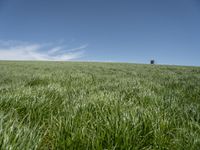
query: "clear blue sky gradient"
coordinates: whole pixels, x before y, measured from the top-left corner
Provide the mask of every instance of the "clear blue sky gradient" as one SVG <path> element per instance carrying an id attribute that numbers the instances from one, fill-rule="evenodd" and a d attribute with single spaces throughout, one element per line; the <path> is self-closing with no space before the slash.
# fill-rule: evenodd
<path id="1" fill-rule="evenodd" d="M 77 59 L 83 61 L 91 60 L 102 61 L 111 61 L 143 63 L 148 63 L 150 59 L 155 59 L 158 63 L 162 64 L 193 65 L 200 66 L 200 0 L 0 0 L 0 40 L 13 40 L 45 43 L 62 40 L 69 41 L 73 41 L 77 44 L 87 43 L 88 47 L 86 48 L 84 57 Z"/>

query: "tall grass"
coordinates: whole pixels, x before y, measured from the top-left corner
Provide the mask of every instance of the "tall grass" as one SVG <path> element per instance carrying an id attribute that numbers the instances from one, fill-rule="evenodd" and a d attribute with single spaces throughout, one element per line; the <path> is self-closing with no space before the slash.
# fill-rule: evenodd
<path id="1" fill-rule="evenodd" d="M 166 149 L 172 150 L 193 149 L 199 149 L 200 145 L 200 67 L 195 67 L 159 66 L 112 63 L 105 63 L 39 62 L 7 62 L 2 61 L 0 64 L 0 149 L 86 149 Z"/>

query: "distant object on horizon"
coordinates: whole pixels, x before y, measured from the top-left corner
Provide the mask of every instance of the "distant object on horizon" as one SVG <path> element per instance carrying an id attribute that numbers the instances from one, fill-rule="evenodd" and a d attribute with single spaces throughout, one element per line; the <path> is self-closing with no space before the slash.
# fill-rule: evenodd
<path id="1" fill-rule="evenodd" d="M 155 64 L 155 60 L 151 60 L 150 63 L 150 64 L 154 65 Z"/>

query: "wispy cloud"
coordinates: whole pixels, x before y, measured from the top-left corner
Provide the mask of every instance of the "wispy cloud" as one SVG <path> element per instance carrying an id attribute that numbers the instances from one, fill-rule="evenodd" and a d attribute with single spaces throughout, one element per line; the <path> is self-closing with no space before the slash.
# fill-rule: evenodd
<path id="1" fill-rule="evenodd" d="M 44 60 L 59 61 L 63 61 L 79 59 L 81 57 L 83 57 L 85 49 L 88 47 L 88 44 L 84 44 L 79 46 L 80 47 L 74 47 L 67 49 L 65 47 L 62 43 L 62 45 L 54 44 L 51 43 L 50 46 L 47 44 L 41 44 L 18 41 L 4 41 L 0 40 L 0 60 Z"/>

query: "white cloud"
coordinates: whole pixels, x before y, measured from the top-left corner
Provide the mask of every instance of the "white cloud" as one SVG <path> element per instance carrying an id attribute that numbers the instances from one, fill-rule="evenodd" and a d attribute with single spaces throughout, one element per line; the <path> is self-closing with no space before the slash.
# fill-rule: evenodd
<path id="1" fill-rule="evenodd" d="M 55 47 L 49 50 L 48 53 L 49 54 L 53 54 L 62 50 L 62 47 L 58 46 L 59 47 Z"/>
<path id="2" fill-rule="evenodd" d="M 83 56 L 84 52 L 84 49 L 86 49 L 88 45 L 86 44 L 82 45 L 78 47 L 68 49 L 64 49 L 64 46 L 57 45 L 55 44 L 51 45 L 51 47 L 47 46 L 49 44 L 35 44 L 26 42 L 12 41 L 4 41 L 0 40 L 0 60 L 41 60 L 60 61 L 64 61 L 77 59 Z"/>
<path id="3" fill-rule="evenodd" d="M 74 48 L 70 49 L 67 50 L 69 51 L 76 51 L 87 48 L 88 46 L 88 44 L 83 44 L 85 45 L 82 45 L 79 47 Z"/>

